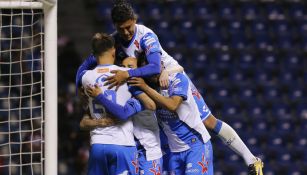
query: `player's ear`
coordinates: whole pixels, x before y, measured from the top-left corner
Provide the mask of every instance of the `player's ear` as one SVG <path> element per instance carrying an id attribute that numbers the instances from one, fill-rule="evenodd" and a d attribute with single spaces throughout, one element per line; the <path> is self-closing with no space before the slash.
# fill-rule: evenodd
<path id="1" fill-rule="evenodd" d="M 115 58 L 116 54 L 116 50 L 114 46 L 111 50 L 112 56 L 113 57 Z"/>

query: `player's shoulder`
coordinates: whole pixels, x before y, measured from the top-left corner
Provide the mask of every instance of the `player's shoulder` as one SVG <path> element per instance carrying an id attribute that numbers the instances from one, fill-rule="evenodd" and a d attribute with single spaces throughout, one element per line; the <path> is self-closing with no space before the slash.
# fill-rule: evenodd
<path id="1" fill-rule="evenodd" d="M 137 31 L 139 36 L 143 37 L 144 36 L 148 34 L 154 34 L 155 36 L 155 33 L 149 28 L 141 24 L 136 24 Z"/>
<path id="2" fill-rule="evenodd" d="M 116 65 L 113 65 L 111 69 L 114 70 L 118 70 L 127 71 L 131 68 L 127 68 Z"/>
<path id="3" fill-rule="evenodd" d="M 184 82 L 188 82 L 188 80 L 187 76 L 183 73 L 174 73 L 170 75 L 169 74 L 169 78 L 171 82 L 171 84 L 173 83 Z"/>

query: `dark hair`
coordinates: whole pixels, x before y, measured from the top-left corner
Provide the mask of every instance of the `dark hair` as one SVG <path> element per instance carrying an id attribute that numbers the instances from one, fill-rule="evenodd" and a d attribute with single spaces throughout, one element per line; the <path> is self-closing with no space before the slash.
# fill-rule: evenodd
<path id="1" fill-rule="evenodd" d="M 114 47 L 115 42 L 112 36 L 109 35 L 105 33 L 97 33 L 93 36 L 92 41 L 92 51 L 94 55 L 96 58 L 103 53 Z"/>
<path id="2" fill-rule="evenodd" d="M 111 16 L 113 23 L 123 23 L 127 21 L 132 19 L 132 20 L 136 19 L 136 16 L 132 7 L 129 3 L 124 0 L 115 0 L 114 7 L 113 7 L 111 12 Z"/>
<path id="3" fill-rule="evenodd" d="M 148 61 L 147 61 L 145 52 L 140 53 L 137 57 L 137 66 L 139 67 L 143 67 L 143 66 L 148 64 Z"/>

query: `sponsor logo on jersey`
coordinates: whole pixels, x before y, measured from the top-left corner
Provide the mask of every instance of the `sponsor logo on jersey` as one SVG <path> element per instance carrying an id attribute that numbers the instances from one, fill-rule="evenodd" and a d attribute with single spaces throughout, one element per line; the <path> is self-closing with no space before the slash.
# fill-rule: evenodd
<path id="1" fill-rule="evenodd" d="M 204 104 L 203 108 L 203 112 L 207 113 L 208 111 L 209 113 L 209 109 L 206 104 L 205 106 Z"/>
<path id="2" fill-rule="evenodd" d="M 99 68 L 98 70 L 97 68 L 97 73 L 105 73 L 110 71 L 110 69 L 108 68 Z"/>
<path id="3" fill-rule="evenodd" d="M 157 41 L 153 38 L 150 38 L 145 40 L 145 45 L 148 46 L 154 43 L 155 42 Z"/>

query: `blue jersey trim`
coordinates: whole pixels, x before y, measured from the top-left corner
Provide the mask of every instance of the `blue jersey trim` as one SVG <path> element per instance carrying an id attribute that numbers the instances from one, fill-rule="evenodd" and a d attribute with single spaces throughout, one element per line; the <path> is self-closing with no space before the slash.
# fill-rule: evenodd
<path id="1" fill-rule="evenodd" d="M 217 134 L 220 132 L 222 125 L 223 122 L 221 120 L 217 120 L 217 122 L 214 128 L 213 127 L 213 131 L 216 135 Z"/>

